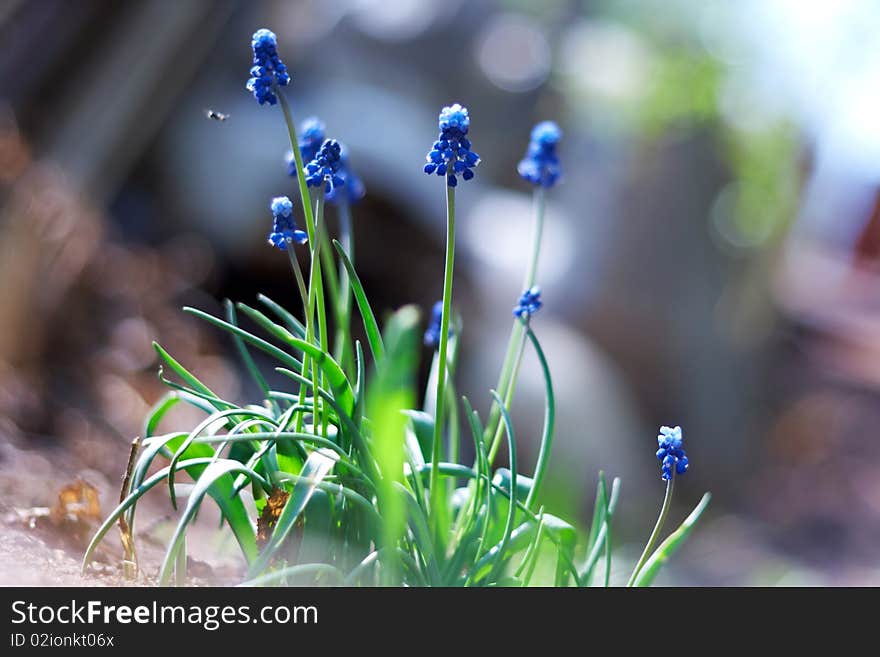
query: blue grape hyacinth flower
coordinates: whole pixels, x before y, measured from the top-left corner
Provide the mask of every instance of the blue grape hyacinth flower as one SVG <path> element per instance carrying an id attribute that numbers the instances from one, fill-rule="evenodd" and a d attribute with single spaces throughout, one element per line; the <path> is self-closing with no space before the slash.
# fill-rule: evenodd
<path id="1" fill-rule="evenodd" d="M 662 480 L 669 481 L 672 477 L 674 472 L 680 475 L 685 473 L 688 469 L 688 459 L 683 448 L 682 429 L 678 426 L 672 428 L 662 425 L 658 439 L 659 448 L 655 454 L 661 463 Z"/>
<path id="2" fill-rule="evenodd" d="M 309 163 L 316 157 L 319 150 L 325 139 L 326 125 L 318 118 L 313 116 L 305 119 L 300 126 L 298 138 L 298 143 L 303 163 Z M 288 166 L 288 175 L 292 177 L 297 177 L 296 160 L 292 151 L 287 151 L 286 162 Z"/>
<path id="3" fill-rule="evenodd" d="M 365 196 L 365 187 L 361 179 L 351 169 L 346 146 L 340 142 L 340 159 L 338 171 L 338 176 L 343 180 L 343 184 L 342 188 L 334 187 L 326 192 L 325 197 L 328 202 L 337 202 L 344 199 L 350 203 L 357 202 Z"/>
<path id="4" fill-rule="evenodd" d="M 252 39 L 253 63 L 246 87 L 253 95 L 260 105 L 267 103 L 274 106 L 277 102 L 276 87 L 288 86 L 290 79 L 286 66 L 282 61 L 277 52 L 277 36 L 271 31 L 263 27 L 254 33 Z"/>
<path id="5" fill-rule="evenodd" d="M 513 315 L 518 318 L 527 320 L 540 309 L 543 305 L 541 298 L 541 288 L 537 285 L 523 292 L 513 310 Z"/>
<path id="6" fill-rule="evenodd" d="M 480 163 L 479 155 L 471 150 L 471 142 L 467 136 L 470 122 L 467 109 L 456 103 L 441 110 L 438 121 L 440 132 L 439 139 L 433 143 L 432 150 L 426 155 L 425 173 L 431 175 L 446 176 L 448 186 L 453 187 L 457 186 L 459 174 L 466 181 L 474 177 L 473 168 Z"/>
<path id="7" fill-rule="evenodd" d="M 534 125 L 526 155 L 518 164 L 518 172 L 523 179 L 537 186 L 548 188 L 552 187 L 560 181 L 562 176 L 562 170 L 556 152 L 556 148 L 562 136 L 562 132 L 556 123 L 548 120 Z"/>
<path id="8" fill-rule="evenodd" d="M 325 192 L 333 192 L 334 188 L 344 186 L 345 182 L 340 175 L 340 170 L 342 165 L 341 146 L 339 142 L 333 139 L 328 139 L 322 145 L 313 159 L 305 165 L 305 174 L 307 185 L 311 187 L 322 187 L 326 181 Z"/>
<path id="9" fill-rule="evenodd" d="M 274 197 L 270 205 L 270 209 L 273 215 L 273 226 L 268 238 L 269 243 L 279 249 L 286 250 L 291 243 L 304 244 L 308 239 L 307 233 L 296 228 L 293 212 L 293 204 L 287 196 Z"/>
<path id="10" fill-rule="evenodd" d="M 439 346 L 442 327 L 442 319 L 443 305 L 442 301 L 437 301 L 432 308 L 430 322 L 424 334 L 424 345 L 430 348 L 435 349 Z M 451 327 L 448 334 L 450 338 L 453 334 Z"/>

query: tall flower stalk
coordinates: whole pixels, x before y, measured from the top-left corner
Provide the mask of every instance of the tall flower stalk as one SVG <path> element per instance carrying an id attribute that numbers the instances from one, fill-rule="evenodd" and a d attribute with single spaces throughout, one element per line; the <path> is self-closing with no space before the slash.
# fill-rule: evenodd
<path id="1" fill-rule="evenodd" d="M 687 472 L 689 463 L 684 448 L 681 428 L 677 426 L 673 428 L 662 426 L 658 438 L 658 449 L 656 455 L 661 464 L 661 477 L 666 483 L 666 489 L 661 509 L 653 530 L 639 559 L 636 564 L 627 583 L 628 588 L 633 586 L 654 549 L 670 510 L 676 474 L 682 475 Z"/>
<path id="2" fill-rule="evenodd" d="M 447 226 L 442 298 L 435 306 L 423 341 L 436 349 L 424 411 L 415 410 L 419 313 L 410 305 L 389 316 L 381 332 L 353 263 L 353 237 L 348 205 L 363 195 L 363 186 L 348 168 L 344 147 L 326 136 L 322 122 L 307 118 L 299 135 L 282 88 L 291 82 L 272 31 L 262 29 L 253 34 L 254 63 L 247 87 L 260 104 L 281 105 L 291 142 L 290 176 L 297 176 L 305 230 L 298 229 L 292 201 L 284 195 L 272 199 L 269 244 L 288 253 L 304 309 L 304 322 L 270 298 L 258 297 L 266 311 L 229 302 L 222 318 L 188 307 L 185 311 L 231 334 L 247 371 L 264 394 L 259 403 L 237 403 L 222 399 L 160 346 L 154 345 L 167 374 L 160 375 L 171 390 L 147 415 L 141 455 L 131 458 L 121 501 L 99 528 L 82 559 L 85 570 L 103 537 L 120 521 L 132 531 L 136 504 L 149 489 L 165 483 L 173 506 L 177 504 L 175 479 L 185 473 L 195 480 L 167 546 L 158 577 L 160 584 L 185 583 L 187 533 L 206 498 L 213 498 L 247 565 L 246 584 L 453 586 L 528 586 L 538 560 L 551 542 L 556 559 L 555 585 L 589 585 L 600 556 L 605 553 L 605 586 L 611 569 L 611 525 L 618 499 L 619 479 L 608 485 L 600 472 L 593 519 L 582 563 L 576 563 L 578 533 L 572 525 L 536 506 L 554 435 L 555 400 L 548 362 L 530 323 L 542 306 L 541 289 L 536 285 L 544 214 L 544 191 L 560 177 L 554 149 L 560 133 L 552 123 L 537 126 L 519 173 L 535 186 L 535 224 L 522 294 L 513 310 L 515 321 L 498 391 L 492 391 L 497 421 L 489 435 L 507 435 L 508 467 L 492 470 L 480 415 L 454 388 L 459 326 L 451 330 L 455 252 L 456 186 L 472 178 L 480 157 L 470 150 L 468 110 L 457 104 L 442 109 L 439 119 L 440 135 L 429 152 L 424 171 L 445 178 Z M 652 553 L 669 511 L 674 478 L 688 470 L 679 429 L 662 428 L 657 453 L 668 488 L 659 519 L 630 581 L 635 587 L 648 585 L 706 508 L 708 494 L 686 520 Z M 546 401 L 540 447 L 531 477 L 521 475 L 510 406 L 524 347 L 532 344 L 544 383 Z M 206 415 L 194 428 L 161 433 L 164 415 L 176 404 L 186 404 Z M 275 362 L 275 371 L 296 382 L 293 392 L 268 384 L 250 350 L 261 351 Z M 375 366 L 367 370 L 363 351 L 351 342 L 350 319 L 356 303 Z M 472 468 L 458 462 L 462 419 L 473 439 L 478 461 Z M 324 216 L 328 203 L 337 207 L 341 226 L 335 261 Z M 309 242 L 308 280 L 303 274 L 294 247 Z M 259 336 L 238 324 L 237 311 L 259 326 Z M 169 465 L 157 470 L 155 460 L 165 458 Z M 241 494 L 251 490 L 253 505 Z"/>
<path id="3" fill-rule="evenodd" d="M 534 186 L 533 197 L 533 219 L 531 247 L 523 282 L 523 290 L 529 291 L 536 283 L 543 236 L 546 203 L 545 190 L 553 187 L 562 179 L 562 172 L 556 149 L 563 133 L 553 121 L 543 121 L 533 128 L 526 155 L 518 166 L 519 175 Z M 515 320 L 512 326 L 496 389 L 506 406 L 510 406 L 515 390 L 525 345 L 525 333 L 522 322 Z M 493 402 L 483 439 L 489 444 L 488 454 L 490 463 L 494 460 L 501 443 L 503 428 L 501 424 L 500 406 Z"/>
<path id="4" fill-rule="evenodd" d="M 440 509 L 443 490 L 439 484 L 439 467 L 442 457 L 442 438 L 443 434 L 446 381 L 448 365 L 447 360 L 451 314 L 455 246 L 455 191 L 459 175 L 466 181 L 474 178 L 473 168 L 479 164 L 479 156 L 471 150 L 471 143 L 468 134 L 470 121 L 467 109 L 459 104 L 443 107 L 438 118 L 440 134 L 427 155 L 424 170 L 428 175 L 435 174 L 446 178 L 446 247 L 442 304 L 438 353 L 438 368 L 430 479 L 431 509 Z M 435 542 L 440 528 L 439 512 L 433 516 L 438 519 L 434 526 Z"/>

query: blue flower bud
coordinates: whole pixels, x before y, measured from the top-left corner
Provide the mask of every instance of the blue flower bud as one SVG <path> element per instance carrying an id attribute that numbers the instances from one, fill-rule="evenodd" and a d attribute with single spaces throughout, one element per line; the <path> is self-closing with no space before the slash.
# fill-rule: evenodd
<path id="1" fill-rule="evenodd" d="M 677 426 L 673 428 L 662 426 L 658 438 L 659 448 L 655 454 L 661 463 L 661 479 L 668 481 L 673 477 L 673 470 L 678 474 L 684 474 L 688 468 L 688 459 L 683 448 L 683 441 L 681 428 Z"/>
<path id="2" fill-rule="evenodd" d="M 435 142 L 426 157 L 427 164 L 422 169 L 428 175 L 446 176 L 448 186 L 457 187 L 459 174 L 465 180 L 471 180 L 474 176 L 472 169 L 480 163 L 479 156 L 471 150 L 471 141 L 466 137 L 469 127 L 469 118 L 467 109 L 456 103 L 441 110 L 438 121 L 440 132 L 439 139 Z"/>
<path id="3" fill-rule="evenodd" d="M 289 85 L 290 77 L 285 66 L 278 55 L 277 50 L 277 38 L 275 34 L 266 28 L 255 31 L 252 38 L 253 65 L 250 71 L 250 78 L 247 82 L 246 87 L 254 96 L 261 106 L 266 103 L 273 105 L 277 103 L 276 87 Z"/>
<path id="4" fill-rule="evenodd" d="M 562 171 L 556 152 L 556 148 L 562 136 L 562 132 L 554 122 L 545 121 L 538 124 L 533 128 L 526 156 L 519 162 L 518 171 L 521 177 L 536 186 L 553 187 L 561 179 Z"/>
<path id="5" fill-rule="evenodd" d="M 513 309 L 513 316 L 527 320 L 540 309 L 543 305 L 541 298 L 541 288 L 537 285 L 523 292 L 517 304 Z"/>
<path id="6" fill-rule="evenodd" d="M 270 204 L 270 209 L 273 215 L 273 226 L 268 238 L 269 243 L 279 249 L 286 250 L 291 243 L 304 244 L 308 239 L 307 233 L 296 228 L 293 212 L 293 204 L 287 196 L 273 198 Z"/>

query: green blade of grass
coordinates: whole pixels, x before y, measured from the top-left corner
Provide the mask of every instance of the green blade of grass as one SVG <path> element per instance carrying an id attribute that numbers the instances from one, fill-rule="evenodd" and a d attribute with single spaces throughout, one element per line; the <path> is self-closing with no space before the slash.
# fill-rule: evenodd
<path id="1" fill-rule="evenodd" d="M 170 471 L 170 467 L 166 466 L 131 490 L 97 529 L 90 542 L 85 552 L 82 563 L 82 572 L 84 572 L 91 560 L 95 550 L 106 534 L 116 523 L 121 515 L 134 505 L 144 494 L 164 480 Z M 177 464 L 177 468 L 188 472 L 198 468 L 205 468 L 213 462 L 213 457 L 202 457 L 182 461 Z"/>
<path id="2" fill-rule="evenodd" d="M 239 585 L 243 587 L 249 587 L 264 586 L 268 584 L 280 583 L 290 578 L 303 575 L 325 575 L 332 578 L 335 584 L 342 584 L 346 578 L 344 573 L 334 566 L 324 563 L 311 563 L 307 564 L 301 564 L 280 569 L 251 579 Z"/>
<path id="3" fill-rule="evenodd" d="M 297 337 L 303 339 L 306 335 L 306 328 L 295 316 L 280 305 L 265 295 L 259 294 L 256 298 L 276 315 L 286 325 L 287 329 Z"/>
<path id="4" fill-rule="evenodd" d="M 243 303 L 240 302 L 235 305 L 239 310 L 247 316 L 267 332 L 267 333 L 283 343 L 290 344 L 292 339 L 299 339 L 285 327 L 273 321 L 263 313 Z"/>
<path id="5" fill-rule="evenodd" d="M 374 362 L 379 363 L 384 359 L 384 344 L 373 312 L 367 298 L 360 280 L 343 247 L 337 240 L 333 240 L 333 244 L 349 276 L 349 281 L 362 318 L 368 342 L 373 356 Z"/>
<path id="6" fill-rule="evenodd" d="M 170 542 L 159 573 L 159 585 L 167 585 L 179 551 L 185 538 L 186 530 L 199 508 L 206 494 L 210 495 L 215 501 L 237 540 L 246 560 L 251 564 L 257 557 L 256 533 L 240 496 L 233 494 L 233 473 L 247 473 L 252 479 L 263 480 L 255 471 L 236 461 L 221 460 L 212 462 L 197 478 Z M 172 468 L 168 474 L 169 478 L 173 472 Z"/>
<path id="7" fill-rule="evenodd" d="M 190 307 L 184 307 L 183 311 L 193 315 L 201 319 L 222 329 L 237 335 L 255 347 L 274 357 L 287 366 L 297 370 L 301 369 L 302 365 L 300 361 L 284 351 L 268 342 L 223 320 L 197 309 Z"/>
<path id="8" fill-rule="evenodd" d="M 176 494 L 174 489 L 175 479 L 174 475 L 176 462 L 181 459 L 188 448 L 203 431 L 219 420 L 229 417 L 235 417 L 237 422 L 242 418 L 252 417 L 253 418 L 258 418 L 273 424 L 273 418 L 264 412 L 260 412 L 253 410 L 237 408 L 217 412 L 204 420 L 191 431 L 186 438 L 178 448 L 171 459 L 172 470 L 168 478 L 169 493 L 171 502 L 173 508 L 177 509 Z"/>
<path id="9" fill-rule="evenodd" d="M 395 481 L 392 484 L 397 493 L 402 496 L 405 502 L 412 535 L 415 540 L 414 545 L 419 556 L 426 567 L 429 584 L 433 586 L 439 586 L 442 581 L 442 575 L 437 562 L 433 542 L 426 517 L 423 510 L 410 490 L 400 483 Z"/>
<path id="10" fill-rule="evenodd" d="M 153 344 L 154 349 L 162 360 L 169 367 L 185 382 L 218 410 L 228 407 L 228 403 L 222 400 L 209 388 L 171 356 L 159 343 L 154 341 Z"/>
<path id="11" fill-rule="evenodd" d="M 262 390 L 264 396 L 268 395 L 269 387 L 264 377 L 257 367 L 246 345 L 240 336 L 233 334 L 233 341 L 245 367 L 258 387 Z M 234 305 L 228 299 L 224 301 L 227 317 L 227 321 L 234 326 L 238 326 L 237 319 Z"/>
<path id="12" fill-rule="evenodd" d="M 524 573 L 517 571 L 517 576 L 521 578 L 523 588 L 528 587 L 531 581 L 540 553 L 540 549 L 545 525 L 543 515 L 543 506 L 538 513 L 539 523 L 533 543 L 530 547 L 531 553 L 527 552 L 523 560 L 520 570 L 524 570 Z"/>
<path id="13" fill-rule="evenodd" d="M 384 584 L 393 585 L 398 583 L 400 566 L 395 548 L 402 535 L 405 524 L 405 508 L 395 490 L 392 482 L 403 483 L 404 470 L 407 417 L 404 412 L 416 402 L 414 386 L 418 361 L 417 355 L 418 343 L 417 334 L 419 315 L 415 306 L 405 306 L 393 314 L 386 324 L 384 338 L 387 347 L 386 358 L 376 365 L 376 374 L 367 394 L 366 407 L 373 424 L 370 446 L 375 457 L 381 478 L 379 482 L 379 507 L 382 514 L 384 528 L 381 547 L 387 548 L 381 572 Z"/>
<path id="14" fill-rule="evenodd" d="M 582 586 L 589 586 L 595 565 L 601 553 L 601 548 L 604 544 L 608 507 L 608 492 L 604 472 L 600 470 L 599 474 L 592 522 L 587 542 L 587 558 L 581 576 Z"/>
<path id="15" fill-rule="evenodd" d="M 532 486 L 526 501 L 526 506 L 531 509 L 535 504 L 549 461 L 555 424 L 555 400 L 552 381 L 548 364 L 542 348 L 531 328 L 526 324 L 526 334 L 532 344 L 540 364 L 545 384 L 545 413 L 542 434 L 538 456 L 535 467 Z"/>
<path id="16" fill-rule="evenodd" d="M 314 363 L 320 368 L 326 377 L 329 384 L 335 400 L 349 417 L 353 415 L 355 407 L 355 401 L 354 394 L 349 381 L 339 364 L 326 352 L 317 347 L 302 340 L 294 338 L 291 343 L 312 358 Z"/>
<path id="17" fill-rule="evenodd" d="M 310 454 L 300 474 L 301 479 L 295 484 L 278 518 L 273 532 L 259 556 L 252 564 L 249 570 L 249 577 L 254 578 L 265 569 L 274 557 L 275 553 L 287 537 L 317 488 L 318 484 L 327 476 L 337 461 L 336 454 L 329 450 L 320 449 Z"/>
<path id="18" fill-rule="evenodd" d="M 592 543 L 588 543 L 588 555 L 581 576 L 581 586 L 589 586 L 595 566 L 604 549 L 606 553 L 606 567 L 610 560 L 610 539 L 609 535 L 611 523 L 619 498 L 620 482 L 619 478 L 614 478 L 610 496 L 605 495 L 604 478 L 600 482 L 603 487 L 603 495 L 607 500 L 602 523 Z"/>
<path id="19" fill-rule="evenodd" d="M 711 493 L 705 493 L 701 500 L 691 513 L 673 533 L 668 536 L 652 554 L 640 571 L 634 585 L 636 587 L 646 587 L 651 585 L 662 567 L 684 542 L 707 507 L 711 499 Z"/>
<path id="20" fill-rule="evenodd" d="M 488 577 L 490 582 L 500 574 L 505 562 L 507 545 L 514 527 L 516 512 L 517 468 L 515 439 L 511 420 L 506 406 L 498 393 L 493 390 L 492 395 L 499 406 L 508 441 L 509 456 L 511 500 L 508 506 L 508 514 L 503 535 L 495 561 Z"/>
<path id="21" fill-rule="evenodd" d="M 522 501 L 517 500 L 515 496 L 511 496 L 510 490 L 506 489 L 468 467 L 460 464 L 440 463 L 439 470 L 442 475 L 447 476 L 465 477 L 471 479 L 483 478 L 488 484 L 491 490 L 516 503 L 518 510 L 536 526 L 538 522 L 538 516 L 526 507 Z M 545 513 L 544 520 L 548 538 L 558 547 L 573 543 L 577 537 L 577 531 L 572 525 L 555 516 Z M 580 576 L 575 565 L 570 557 L 562 556 L 566 568 L 578 584 L 580 583 Z M 431 465 L 429 464 L 420 470 L 420 475 L 425 476 L 430 473 Z"/>
<path id="22" fill-rule="evenodd" d="M 619 497 L 620 485 L 620 479 L 615 477 L 612 483 L 606 516 L 606 527 L 605 546 L 604 550 L 605 554 L 605 564 L 604 587 L 608 589 L 610 582 L 611 571 L 612 563 L 612 543 L 611 536 L 612 522 Z"/>
<path id="23" fill-rule="evenodd" d="M 365 404 L 366 392 L 366 368 L 364 355 L 362 346 L 359 340 L 355 340 L 355 363 L 356 377 L 355 384 L 353 389 L 355 397 L 355 416 L 360 417 Z"/>

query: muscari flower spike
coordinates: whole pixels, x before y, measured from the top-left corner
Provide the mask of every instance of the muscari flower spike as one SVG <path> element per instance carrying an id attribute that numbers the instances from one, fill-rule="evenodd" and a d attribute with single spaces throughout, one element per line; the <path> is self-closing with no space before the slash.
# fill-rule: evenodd
<path id="1" fill-rule="evenodd" d="M 688 459 L 682 446 L 683 442 L 681 427 L 677 426 L 673 428 L 662 426 L 657 439 L 659 447 L 656 453 L 658 459 L 661 463 L 662 479 L 668 481 L 673 477 L 673 468 L 675 473 L 680 475 L 685 473 L 688 469 Z"/>
<path id="2" fill-rule="evenodd" d="M 439 346 L 442 326 L 442 319 L 443 305 L 442 301 L 438 301 L 432 306 L 431 318 L 428 326 L 424 334 L 424 342 L 425 346 L 435 349 Z M 451 327 L 449 330 L 449 337 L 452 337 L 453 333 Z"/>
<path id="3" fill-rule="evenodd" d="M 344 199 L 351 203 L 357 202 L 365 196 L 365 187 L 361 179 L 354 173 L 350 167 L 347 148 L 344 144 L 340 143 L 340 159 L 338 173 L 339 178 L 343 179 L 343 184 L 342 188 L 334 187 L 328 190 L 325 195 L 326 200 L 330 202 L 337 202 Z"/>
<path id="4" fill-rule="evenodd" d="M 466 182 L 475 176 L 472 169 L 478 165 L 480 161 L 479 155 L 471 150 L 471 143 L 467 136 L 470 122 L 467 109 L 456 103 L 441 110 L 439 117 L 439 124 L 440 134 L 438 140 L 434 142 L 432 149 L 426 156 L 427 164 L 423 167 L 426 174 L 435 174 L 439 176 L 446 176 L 448 186 L 455 187 L 458 181 L 456 176 L 461 175 Z"/>
<path id="5" fill-rule="evenodd" d="M 560 181 L 562 174 L 561 167 L 556 152 L 556 148 L 562 136 L 562 132 L 556 123 L 548 120 L 534 125 L 526 155 L 518 164 L 518 171 L 521 177 L 534 185 L 548 188 L 552 187 Z"/>
<path id="6" fill-rule="evenodd" d="M 324 123 L 316 117 L 308 117 L 300 125 L 298 144 L 303 162 L 308 163 L 312 161 L 316 156 L 321 146 L 325 140 L 325 134 L 326 128 Z M 286 158 L 286 162 L 288 166 L 288 176 L 297 177 L 296 161 L 292 151 L 288 151 Z"/>
<path id="7" fill-rule="evenodd" d="M 322 186 L 326 182 L 325 192 L 332 193 L 336 187 L 341 187 L 345 185 L 345 181 L 340 175 L 340 170 L 342 165 L 341 146 L 339 142 L 329 138 L 321 146 L 314 158 L 305 165 L 305 174 L 307 185 L 312 188 Z"/>
<path id="8" fill-rule="evenodd" d="M 287 196 L 273 198 L 270 207 L 273 216 L 273 226 L 268 238 L 269 243 L 279 249 L 286 250 L 291 243 L 304 244 L 308 239 L 307 233 L 296 228 L 293 213 L 293 204 Z"/>
<path id="9" fill-rule="evenodd" d="M 290 80 L 286 65 L 281 60 L 277 52 L 277 37 L 272 31 L 263 28 L 256 31 L 252 36 L 253 65 L 249 72 L 251 76 L 248 81 L 246 87 L 254 96 L 261 106 L 266 103 L 274 106 L 277 102 L 276 87 L 287 86 Z"/>
<path id="10" fill-rule="evenodd" d="M 543 305 L 541 298 L 541 288 L 537 285 L 523 292 L 513 310 L 513 315 L 521 319 L 527 320 L 540 309 Z"/>

